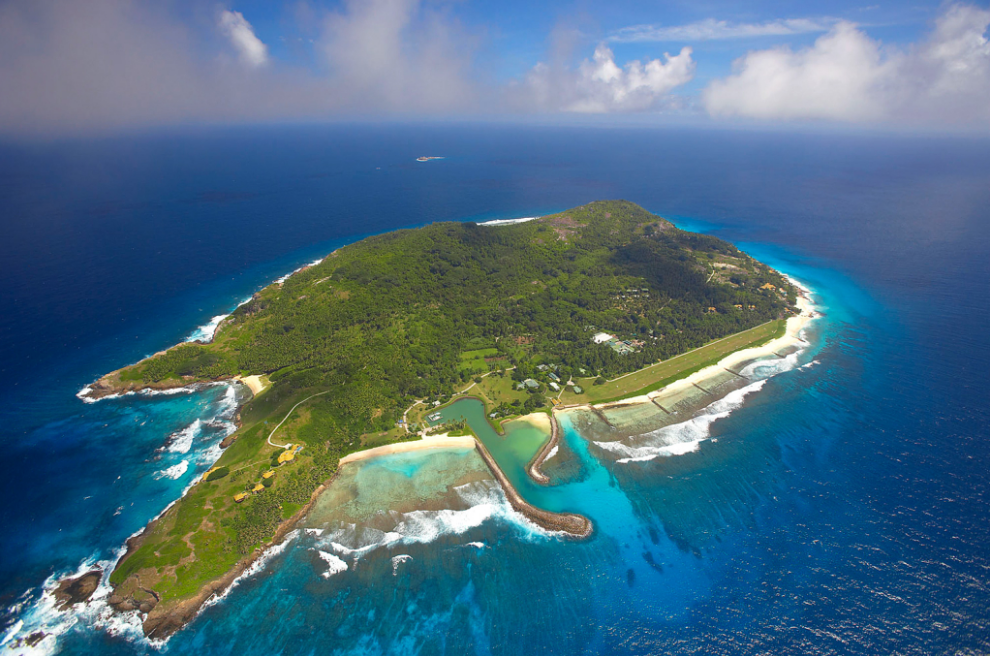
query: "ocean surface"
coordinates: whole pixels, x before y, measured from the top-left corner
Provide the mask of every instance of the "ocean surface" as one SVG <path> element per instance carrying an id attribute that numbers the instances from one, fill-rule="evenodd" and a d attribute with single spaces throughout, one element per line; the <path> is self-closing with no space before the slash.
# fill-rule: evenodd
<path id="1" fill-rule="evenodd" d="M 990 648 L 990 139 L 890 135 L 452 125 L 201 129 L 107 139 L 0 145 L 0 375 L 0 496 L 0 653 L 129 654 L 798 654 L 979 654 Z M 579 542 L 544 533 L 513 511 L 473 450 L 416 452 L 349 465 L 296 534 L 165 644 L 145 641 L 136 619 L 107 612 L 104 587 L 89 604 L 59 613 L 47 592 L 59 577 L 115 561 L 125 540 L 172 503 L 217 454 L 219 441 L 232 429 L 238 391 L 225 385 L 171 395 L 136 395 L 86 404 L 75 393 L 101 374 L 198 334 L 263 285 L 361 236 L 443 220 L 483 221 L 540 215 L 603 198 L 626 198 L 685 227 L 723 237 L 809 286 L 822 315 L 807 328 L 808 348 L 751 372 L 754 383 L 678 425 L 656 430 L 645 413 L 615 416 L 636 459 L 578 414 L 563 417 L 564 441 L 545 469 L 557 485 L 541 489 L 510 470 L 526 498 L 549 509 L 582 512 L 596 523 L 593 538 Z M 29 648 L 22 640 L 40 631 L 47 636 Z M 417 163 L 422 154 L 447 158 Z"/>

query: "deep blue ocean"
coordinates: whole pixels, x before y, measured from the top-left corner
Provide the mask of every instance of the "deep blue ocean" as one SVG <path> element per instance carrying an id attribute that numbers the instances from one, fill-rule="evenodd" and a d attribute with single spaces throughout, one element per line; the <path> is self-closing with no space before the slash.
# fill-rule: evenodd
<path id="1" fill-rule="evenodd" d="M 433 125 L 200 129 L 105 139 L 0 145 L 0 441 L 0 652 L 87 654 L 643 654 L 980 654 L 990 648 L 990 139 L 872 134 Z M 711 427 L 711 438 L 691 453 L 624 465 L 601 461 L 572 428 L 564 436 L 579 473 L 558 491 L 529 490 L 539 501 L 588 514 L 599 528 L 589 541 L 573 542 L 535 532 L 483 494 L 463 497 L 486 511 L 445 515 L 411 537 L 352 556 L 347 570 L 330 575 L 316 532 L 303 532 L 167 643 L 152 645 L 98 605 L 58 614 L 43 591 L 58 577 L 115 559 L 125 539 L 165 509 L 211 462 L 237 408 L 236 389 L 218 385 L 192 394 L 123 397 L 86 405 L 75 394 L 98 376 L 184 339 L 272 280 L 361 236 L 438 221 L 478 221 L 539 215 L 606 198 L 626 198 L 685 227 L 723 237 L 809 286 L 824 316 L 809 329 L 808 366 L 779 374 Z M 432 465 L 416 458 L 377 465 L 399 481 Z M 31 650 L 18 641 L 36 630 L 51 634 Z M 419 155 L 443 155 L 446 159 L 417 164 Z"/>

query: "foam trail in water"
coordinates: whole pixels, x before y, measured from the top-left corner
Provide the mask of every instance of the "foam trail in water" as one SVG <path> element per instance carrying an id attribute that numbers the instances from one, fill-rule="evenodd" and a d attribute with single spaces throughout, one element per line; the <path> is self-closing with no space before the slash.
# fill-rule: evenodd
<path id="1" fill-rule="evenodd" d="M 31 592 L 27 593 L 16 606 L 27 607 L 4 637 L 5 654 L 29 656 L 47 656 L 57 653 L 59 638 L 78 626 L 98 628 L 113 636 L 124 636 L 131 640 L 155 646 L 155 642 L 144 639 L 139 611 L 123 612 L 114 611 L 107 602 L 112 592 L 108 579 L 111 571 L 127 549 L 121 547 L 108 560 L 98 560 L 94 557 L 84 560 L 74 572 L 65 572 L 52 575 L 43 583 L 37 597 Z M 101 581 L 88 601 L 60 610 L 54 593 L 62 579 L 67 577 L 76 578 L 97 568 L 104 573 Z M 34 635 L 44 636 L 30 646 L 26 644 L 25 638 Z"/>

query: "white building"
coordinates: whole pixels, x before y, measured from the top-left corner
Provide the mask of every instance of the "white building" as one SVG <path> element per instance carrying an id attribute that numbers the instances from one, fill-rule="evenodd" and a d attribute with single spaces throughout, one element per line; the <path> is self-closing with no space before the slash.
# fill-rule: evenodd
<path id="1" fill-rule="evenodd" d="M 613 335 L 607 334 L 609 333 L 599 332 L 592 337 L 592 341 L 596 344 L 601 344 L 613 339 Z"/>

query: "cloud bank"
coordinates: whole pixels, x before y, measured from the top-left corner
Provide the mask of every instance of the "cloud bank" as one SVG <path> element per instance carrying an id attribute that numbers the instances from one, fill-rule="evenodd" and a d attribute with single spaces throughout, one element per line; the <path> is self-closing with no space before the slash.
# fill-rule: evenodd
<path id="1" fill-rule="evenodd" d="M 176 16 L 168 4 L 143 0 L 10 0 L 0 3 L 0 135 L 64 135 L 187 123 L 485 116 L 520 116 L 543 113 L 697 113 L 717 119 L 739 117 L 764 121 L 809 120 L 990 128 L 990 10 L 966 4 L 947 5 L 924 40 L 901 47 L 886 46 L 852 23 L 822 18 L 733 23 L 713 19 L 676 27 L 639 26 L 622 30 L 592 48 L 586 35 L 560 29 L 545 58 L 514 79 L 496 82 L 491 57 L 481 57 L 484 34 L 463 26 L 454 15 L 457 5 L 435 0 L 345 0 L 333 12 L 299 3 L 294 27 L 288 19 L 281 24 L 296 45 L 273 50 L 242 13 L 231 7 Z M 752 51 L 735 61 L 732 73 L 709 82 L 700 95 L 686 89 L 696 76 L 696 52 L 687 44 L 676 53 L 622 62 L 608 44 L 629 41 L 697 41 L 818 32 L 825 32 L 807 49 L 780 47 Z M 297 56 L 285 60 L 275 55 L 293 47 Z"/>
<path id="2" fill-rule="evenodd" d="M 444 115 L 476 109 L 483 76 L 474 69 L 475 38 L 455 21 L 415 0 L 352 0 L 335 12 L 309 11 L 304 28 L 312 30 L 313 63 L 301 66 L 275 61 L 243 13 L 223 9 L 202 24 L 186 24 L 168 13 L 167 5 L 134 0 L 88 0 L 84 2 L 61 2 L 57 0 L 15 0 L 0 4 L 0 133 L 19 135 L 98 132 L 145 126 L 195 122 L 311 120 L 345 117 Z M 213 33 L 219 38 L 204 41 L 203 35 Z"/>
<path id="3" fill-rule="evenodd" d="M 796 52 L 786 47 L 751 52 L 734 63 L 735 74 L 713 82 L 702 92 L 703 104 L 716 117 L 736 116 L 760 119 L 819 119 L 852 122 L 876 122 L 885 121 L 990 126 L 990 45 L 986 34 L 990 19 L 990 11 L 967 5 L 952 5 L 938 18 L 928 39 L 907 49 L 885 48 L 851 23 L 840 22 L 808 48 Z"/>
<path id="4" fill-rule="evenodd" d="M 617 65 L 612 51 L 605 43 L 596 47 L 592 60 L 584 60 L 575 71 L 562 65 L 537 64 L 529 73 L 518 96 L 523 104 L 545 111 L 561 111 L 589 113 L 640 111 L 656 108 L 668 99 L 669 92 L 693 79 L 696 64 L 692 59 L 692 49 L 686 46 L 675 56 L 664 53 L 664 61 L 655 59 L 644 62 L 637 60 L 627 63 L 624 68 Z"/>

